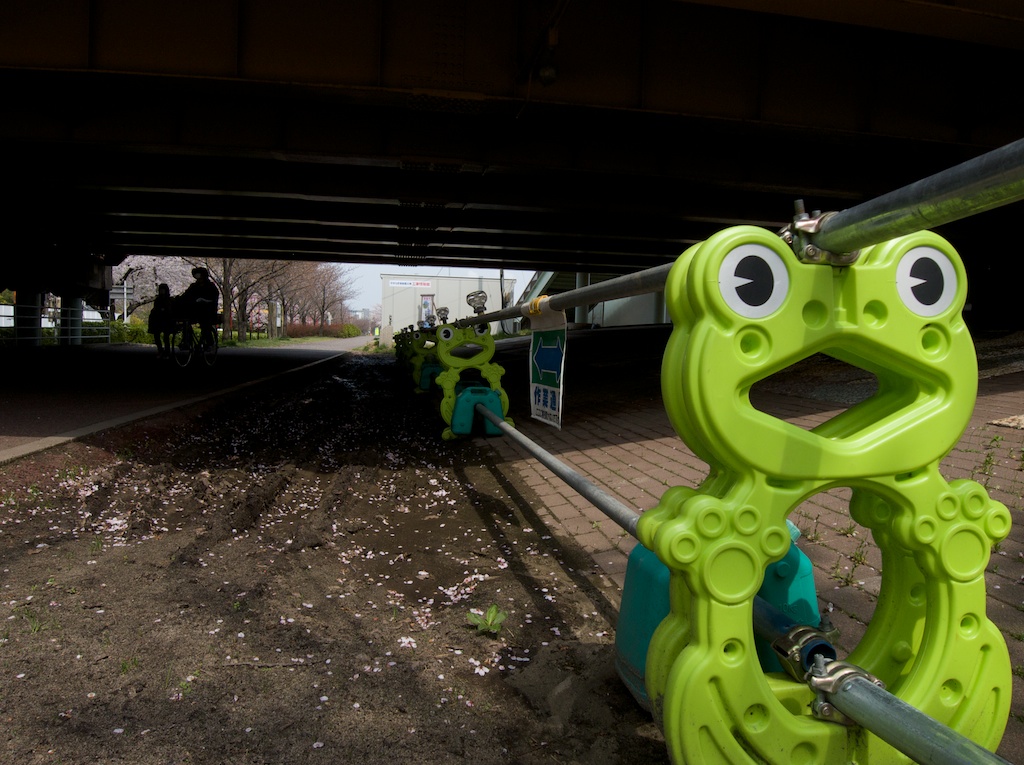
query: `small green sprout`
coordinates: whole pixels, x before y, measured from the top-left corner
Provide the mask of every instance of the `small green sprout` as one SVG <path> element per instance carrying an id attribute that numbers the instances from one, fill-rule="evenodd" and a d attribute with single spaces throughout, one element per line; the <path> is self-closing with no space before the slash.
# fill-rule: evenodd
<path id="1" fill-rule="evenodd" d="M 481 615 L 473 611 L 467 612 L 467 618 L 468 622 L 476 626 L 478 632 L 488 632 L 495 635 L 499 633 L 508 615 L 505 611 L 501 611 L 496 604 L 492 604 L 488 609 L 485 614 Z"/>

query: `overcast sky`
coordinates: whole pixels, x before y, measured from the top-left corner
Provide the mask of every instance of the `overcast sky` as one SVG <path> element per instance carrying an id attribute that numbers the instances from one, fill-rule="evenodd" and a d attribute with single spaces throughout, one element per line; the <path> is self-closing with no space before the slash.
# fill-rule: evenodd
<path id="1" fill-rule="evenodd" d="M 356 293 L 354 298 L 348 304 L 350 308 L 356 310 L 366 308 L 371 309 L 381 303 L 382 295 L 381 274 L 397 274 L 427 277 L 446 276 L 481 276 L 489 278 L 498 278 L 501 269 L 448 267 L 407 267 L 388 265 L 360 265 L 348 265 L 354 281 Z M 505 280 L 516 280 L 514 296 L 517 300 L 526 287 L 534 272 L 505 270 Z"/>

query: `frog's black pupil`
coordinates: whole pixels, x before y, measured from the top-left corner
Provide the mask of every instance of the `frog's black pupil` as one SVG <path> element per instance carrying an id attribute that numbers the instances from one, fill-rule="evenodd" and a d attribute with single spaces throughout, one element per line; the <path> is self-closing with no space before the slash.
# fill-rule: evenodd
<path id="1" fill-rule="evenodd" d="M 910 276 L 916 280 L 922 280 L 910 288 L 914 296 L 922 305 L 929 306 L 935 305 L 943 295 L 944 281 L 942 272 L 937 262 L 933 258 L 921 257 L 913 264 L 910 271 Z"/>
<path id="2" fill-rule="evenodd" d="M 746 304 L 753 307 L 764 305 L 771 298 L 774 287 L 774 278 L 771 268 L 764 258 L 753 255 L 749 255 L 740 260 L 735 269 L 735 276 L 742 278 L 750 281 L 737 287 L 736 292 L 739 298 Z"/>

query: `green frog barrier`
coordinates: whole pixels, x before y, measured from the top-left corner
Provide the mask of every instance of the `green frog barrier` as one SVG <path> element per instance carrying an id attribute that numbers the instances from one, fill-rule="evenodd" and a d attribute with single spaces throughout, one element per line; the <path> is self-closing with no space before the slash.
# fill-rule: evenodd
<path id="1" fill-rule="evenodd" d="M 961 314 L 968 288 L 961 259 L 949 243 L 931 232 L 919 232 L 865 248 L 853 262 L 841 266 L 800 262 L 780 238 L 756 227 L 729 228 L 686 250 L 670 270 L 664 292 L 674 326 L 663 360 L 662 387 L 666 409 L 677 433 L 712 469 L 699 488 L 673 487 L 638 521 L 638 537 L 670 569 L 670 611 L 651 638 L 646 667 L 647 690 L 676 764 L 906 763 L 909 758 L 861 726 L 839 723 L 810 685 L 760 668 L 752 630 L 753 604 L 768 566 L 789 550 L 788 514 L 810 496 L 838 487 L 851 488 L 850 517 L 871 530 L 883 558 L 881 593 L 868 630 L 848 659 L 904 702 L 989 750 L 998 746 L 1009 714 L 1012 676 L 1005 642 L 986 614 L 985 571 L 992 545 L 1010 532 L 1010 513 L 975 481 L 943 479 L 938 465 L 967 427 L 977 393 L 977 365 L 972 341 Z M 754 384 L 819 352 L 872 372 L 879 382 L 876 394 L 809 431 L 754 408 L 748 394 Z"/>

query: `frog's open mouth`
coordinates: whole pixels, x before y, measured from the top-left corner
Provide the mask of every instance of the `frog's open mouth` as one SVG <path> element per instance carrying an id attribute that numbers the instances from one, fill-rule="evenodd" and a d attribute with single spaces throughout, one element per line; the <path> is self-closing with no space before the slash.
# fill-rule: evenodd
<path id="1" fill-rule="evenodd" d="M 473 341 L 464 341 L 452 347 L 449 352 L 451 355 L 459 358 L 472 359 L 485 352 L 485 347 Z"/>
<path id="2" fill-rule="evenodd" d="M 749 397 L 752 406 L 759 411 L 777 418 L 789 420 L 793 417 L 786 400 L 796 397 L 802 400 L 802 408 L 810 414 L 831 414 L 833 417 L 854 407 L 876 395 L 879 390 L 879 379 L 870 371 L 834 358 L 820 352 L 762 380 L 751 386 Z M 809 430 L 820 424 L 820 420 L 812 416 L 803 418 L 794 424 Z"/>
<path id="3" fill-rule="evenodd" d="M 908 417 L 922 416 L 940 406 L 947 393 L 948 383 L 939 371 L 903 360 L 901 364 L 892 356 L 880 360 L 874 351 L 862 354 L 845 349 L 828 348 L 759 381 L 748 392 L 750 405 L 759 411 L 828 439 L 841 441 L 889 431 L 898 422 L 905 422 Z M 784 396 L 799 397 L 805 412 L 808 400 L 821 403 L 816 416 L 794 418 L 793 411 L 786 406 Z"/>

